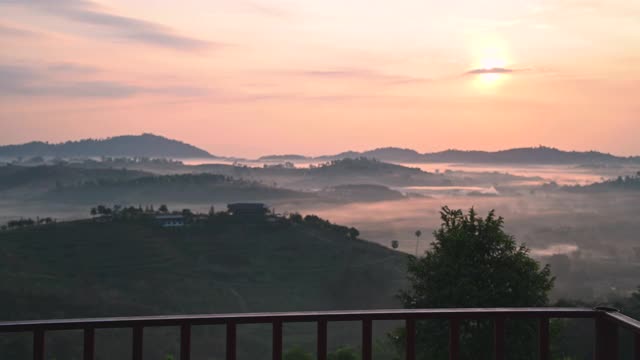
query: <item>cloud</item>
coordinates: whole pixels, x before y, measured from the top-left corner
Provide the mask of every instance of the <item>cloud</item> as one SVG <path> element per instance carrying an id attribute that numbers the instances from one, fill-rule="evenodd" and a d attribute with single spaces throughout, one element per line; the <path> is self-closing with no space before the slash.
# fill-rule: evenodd
<path id="1" fill-rule="evenodd" d="M 65 62 L 50 64 L 46 66 L 47 70 L 54 72 L 62 73 L 83 74 L 88 74 L 95 73 L 100 71 L 98 68 L 74 63 Z"/>
<path id="2" fill-rule="evenodd" d="M 200 50 L 209 48 L 219 44 L 191 37 L 180 35 L 171 29 L 163 25 L 140 19 L 110 13 L 93 1 L 85 0 L 0 0 L 0 4 L 10 4 L 23 6 L 55 16 L 83 24 L 99 27 L 108 30 L 113 37 L 163 47 L 186 51 Z"/>
<path id="3" fill-rule="evenodd" d="M 42 67 L 35 67 L 15 65 L 6 65 L 0 64 L 0 77 L 4 81 L 0 83 L 0 96 L 45 97 L 105 98 L 125 98 L 140 94 L 163 95 L 171 95 L 183 97 L 204 95 L 208 93 L 208 89 L 177 86 L 147 87 L 113 81 L 91 80 L 73 81 L 65 80 L 59 80 L 51 76 L 62 73 L 70 78 L 81 75 L 86 74 L 86 69 L 95 69 L 74 64 L 55 64 Z"/>
<path id="4" fill-rule="evenodd" d="M 393 84 L 418 83 L 431 81 L 431 79 L 399 75 L 387 74 L 365 69 L 339 69 L 335 70 L 314 70 L 297 72 L 300 75 L 310 77 L 327 79 L 348 80 L 360 80 L 365 81 L 380 82 L 392 85 Z"/>
<path id="5" fill-rule="evenodd" d="M 505 68 L 480 68 L 476 69 L 472 69 L 464 73 L 467 75 L 471 75 L 490 74 L 501 74 L 512 73 L 517 71 L 521 71 L 522 70 L 517 70 Z"/>
<path id="6" fill-rule="evenodd" d="M 32 31 L 13 27 L 11 26 L 0 24 L 0 36 L 23 37 L 34 37 L 38 35 L 37 33 Z"/>

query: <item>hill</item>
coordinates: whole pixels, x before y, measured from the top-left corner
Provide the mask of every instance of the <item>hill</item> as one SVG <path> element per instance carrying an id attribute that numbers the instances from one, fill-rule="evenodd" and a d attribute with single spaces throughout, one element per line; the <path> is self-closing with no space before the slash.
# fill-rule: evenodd
<path id="1" fill-rule="evenodd" d="M 109 157 L 128 156 L 132 157 L 201 158 L 210 158 L 215 157 L 207 152 L 194 146 L 182 142 L 151 134 L 144 134 L 140 135 L 131 135 L 119 136 L 103 139 L 89 139 L 53 144 L 41 142 L 32 142 L 24 144 L 0 146 L 0 157 L 16 157 L 37 156 L 60 157 L 66 158 L 71 157 Z"/>
<path id="2" fill-rule="evenodd" d="M 165 229 L 143 219 L 102 222 L 87 220 L 60 223 L 0 232 L 0 320 L 171 314 L 354 309 L 391 308 L 399 306 L 393 294 L 404 285 L 406 255 L 356 238 L 348 228 L 332 224 L 317 217 L 263 218 L 248 220 L 220 213 L 202 222 L 180 229 Z M 270 340 L 269 329 L 245 327 L 240 333 L 240 357 L 256 359 L 269 352 Z M 159 359 L 175 350 L 175 333 L 165 330 L 145 333 L 146 357 Z M 119 341 L 129 341 L 125 330 L 120 337 L 106 333 L 99 338 L 103 352 L 97 359 L 127 358 L 130 347 L 112 345 Z M 194 336 L 194 349 L 203 348 L 215 352 L 207 357 L 223 358 L 224 336 L 211 336 L 206 337 Z M 73 358 L 69 345 L 75 334 L 57 337 L 60 343 L 48 345 L 51 358 Z M 308 327 L 287 336 L 288 344 L 315 342 L 313 327 Z M 31 345 L 25 337 L 9 344 L 10 338 L 2 337 L 0 345 L 10 345 L 17 355 Z M 345 340 L 346 332 L 336 328 L 330 332 L 334 345 Z"/>
<path id="3" fill-rule="evenodd" d="M 349 202 L 371 202 L 382 201 L 399 200 L 407 198 L 400 192 L 393 190 L 385 186 L 366 184 L 346 184 L 322 189 L 318 194 L 321 197 L 325 199 L 333 199 L 334 201 Z"/>
<path id="4" fill-rule="evenodd" d="M 585 152 L 569 151 L 565 151 L 553 148 L 543 146 L 532 148 L 518 148 L 494 152 L 449 150 L 435 153 L 424 154 L 428 162 L 446 162 L 469 163 L 502 163 L 511 164 L 515 163 L 524 164 L 578 164 L 628 161 L 632 159 L 612 155 L 594 151 Z"/>
<path id="5" fill-rule="evenodd" d="M 640 171 L 635 176 L 620 176 L 614 179 L 611 179 L 583 186 L 579 185 L 559 187 L 553 184 L 547 184 L 546 189 L 550 189 L 554 190 L 559 188 L 565 190 L 573 192 L 590 193 L 618 191 L 633 191 L 635 192 L 640 191 Z"/>
<path id="6" fill-rule="evenodd" d="M 23 166 L 16 166 L 12 165 L 0 166 L 0 197 L 5 198 L 30 198 L 35 197 L 45 192 L 53 190 L 57 188 L 67 187 L 89 182 L 102 181 L 122 181 L 134 179 L 151 175 L 142 171 L 122 169 L 90 169 L 60 164 L 61 165 Z"/>
<path id="7" fill-rule="evenodd" d="M 333 160 L 362 157 L 373 158 L 383 161 L 392 162 L 424 162 L 424 155 L 414 150 L 391 147 L 384 148 L 379 148 L 372 150 L 361 152 L 348 151 L 336 155 L 322 156 L 315 159 L 319 160 Z"/>
<path id="8" fill-rule="evenodd" d="M 264 201 L 278 199 L 306 198 L 310 196 L 301 192 L 264 185 L 257 182 L 237 179 L 224 175 L 210 174 L 181 174 L 177 175 L 148 176 L 131 179 L 104 179 L 90 180 L 67 186 L 60 186 L 46 194 L 44 199 L 69 203 L 76 202 L 91 204 L 99 202 L 129 204 L 167 202 L 202 203 L 248 201 Z"/>
<path id="9" fill-rule="evenodd" d="M 485 151 L 473 151 L 451 150 L 422 154 L 410 149 L 404 149 L 392 147 L 382 148 L 361 152 L 348 151 L 335 155 L 321 156 L 313 159 L 320 161 L 359 157 L 366 157 L 375 158 L 382 161 L 406 163 L 474 163 L 497 164 L 580 164 L 607 163 L 632 162 L 640 162 L 640 157 L 621 157 L 595 151 L 582 152 L 574 151 L 565 151 L 549 147 L 540 146 L 528 148 L 517 148 L 493 152 Z"/>

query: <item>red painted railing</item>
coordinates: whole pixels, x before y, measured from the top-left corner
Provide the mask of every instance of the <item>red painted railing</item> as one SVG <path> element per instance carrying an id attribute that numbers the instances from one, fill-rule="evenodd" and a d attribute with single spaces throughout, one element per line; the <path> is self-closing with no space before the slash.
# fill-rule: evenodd
<path id="1" fill-rule="evenodd" d="M 538 343 L 540 360 L 551 360 L 550 347 L 549 320 L 553 318 L 581 318 L 594 319 L 596 336 L 594 347 L 596 360 L 610 360 L 619 358 L 618 337 L 619 328 L 629 329 L 633 333 L 635 350 L 633 359 L 640 360 L 640 322 L 611 309 L 603 308 L 590 309 L 582 308 L 484 308 L 454 309 L 444 309 L 345 311 L 273 313 L 223 314 L 84 319 L 0 322 L 0 333 L 33 332 L 33 360 L 45 360 L 45 332 L 57 330 L 84 330 L 84 360 L 95 360 L 95 330 L 107 328 L 131 328 L 133 341 L 132 360 L 141 360 L 143 356 L 143 339 L 144 327 L 175 326 L 180 328 L 180 360 L 189 360 L 191 355 L 191 327 L 199 325 L 226 325 L 226 360 L 236 360 L 236 328 L 243 324 L 272 324 L 272 359 L 281 360 L 283 352 L 283 324 L 297 322 L 315 322 L 317 326 L 317 360 L 327 360 L 327 323 L 334 321 L 357 321 L 362 323 L 362 360 L 372 360 L 372 330 L 374 321 L 387 320 L 404 320 L 406 328 L 406 360 L 416 360 L 416 321 L 428 319 L 448 319 L 450 324 L 449 339 L 449 356 L 451 360 L 459 359 L 460 320 L 489 319 L 494 320 L 494 352 L 496 360 L 503 360 L 509 357 L 505 350 L 505 322 L 514 319 L 538 319 L 539 329 Z"/>

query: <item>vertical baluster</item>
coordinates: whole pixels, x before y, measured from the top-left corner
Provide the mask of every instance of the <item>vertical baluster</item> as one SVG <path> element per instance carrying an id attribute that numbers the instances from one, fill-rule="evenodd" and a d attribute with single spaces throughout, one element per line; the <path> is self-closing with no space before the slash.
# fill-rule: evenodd
<path id="1" fill-rule="evenodd" d="M 233 322 L 228 322 L 226 328 L 226 360 L 236 360 L 236 324 Z"/>
<path id="2" fill-rule="evenodd" d="M 496 360 L 505 360 L 505 319 L 500 317 L 494 320 L 494 352 Z"/>
<path id="3" fill-rule="evenodd" d="M 143 360 L 143 326 L 133 326 L 133 332 L 132 355 L 132 360 Z"/>
<path id="4" fill-rule="evenodd" d="M 282 335 L 283 330 L 281 321 L 275 320 L 272 325 L 272 360 L 282 360 L 282 348 L 283 344 Z"/>
<path id="5" fill-rule="evenodd" d="M 406 360 L 416 360 L 416 324 L 415 319 L 406 319 L 405 325 L 406 339 Z"/>
<path id="6" fill-rule="evenodd" d="M 544 317 L 539 319 L 538 343 L 539 351 L 539 360 L 551 360 L 550 345 L 549 320 L 549 318 Z"/>
<path id="7" fill-rule="evenodd" d="M 362 322 L 362 360 L 372 360 L 372 319 L 363 319 Z"/>
<path id="8" fill-rule="evenodd" d="M 92 328 L 85 328 L 84 331 L 84 339 L 83 350 L 84 348 L 83 355 L 83 360 L 95 360 L 95 330 Z"/>
<path id="9" fill-rule="evenodd" d="M 634 347 L 635 355 L 634 360 L 640 360 L 640 332 L 635 332 L 634 335 L 634 342 L 635 346 Z"/>
<path id="10" fill-rule="evenodd" d="M 327 360 L 327 320 L 318 320 L 317 325 L 317 360 Z"/>
<path id="11" fill-rule="evenodd" d="M 43 329 L 36 329 L 33 334 L 33 356 L 34 360 L 45 360 L 45 335 Z"/>
<path id="12" fill-rule="evenodd" d="M 596 332 L 595 351 L 595 360 L 609 360 L 618 358 L 618 326 L 612 322 L 604 318 L 604 315 L 600 316 L 596 316 L 595 323 Z"/>
<path id="13" fill-rule="evenodd" d="M 460 321 L 457 319 L 451 319 L 449 322 L 449 360 L 459 360 L 460 356 Z"/>
<path id="14" fill-rule="evenodd" d="M 190 360 L 191 350 L 191 324 L 182 324 L 180 331 L 180 360 Z"/>

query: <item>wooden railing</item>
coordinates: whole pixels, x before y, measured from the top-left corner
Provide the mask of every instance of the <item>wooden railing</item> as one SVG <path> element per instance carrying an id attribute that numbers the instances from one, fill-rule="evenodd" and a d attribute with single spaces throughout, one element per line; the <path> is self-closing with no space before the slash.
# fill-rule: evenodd
<path id="1" fill-rule="evenodd" d="M 361 321 L 362 330 L 362 360 L 372 360 L 372 330 L 374 321 L 387 320 L 403 320 L 406 327 L 406 360 L 416 360 L 416 321 L 430 319 L 445 319 L 449 321 L 449 359 L 459 360 L 460 348 L 460 324 L 462 320 L 483 319 L 494 320 L 494 335 L 493 346 L 496 360 L 508 359 L 505 347 L 505 322 L 515 319 L 537 319 L 539 324 L 538 345 L 539 360 L 551 360 L 549 320 L 553 318 L 580 318 L 593 319 L 595 324 L 595 338 L 594 351 L 596 360 L 618 360 L 618 328 L 630 329 L 633 335 L 635 349 L 633 359 L 640 360 L 640 322 L 609 308 L 467 308 L 443 309 L 387 310 L 273 313 L 224 314 L 80 319 L 0 322 L 0 333 L 33 332 L 33 359 L 45 360 L 45 336 L 48 331 L 61 330 L 84 330 L 84 360 L 95 360 L 95 330 L 107 328 L 132 328 L 132 359 L 139 360 L 143 359 L 143 335 L 145 327 L 174 326 L 180 328 L 180 360 L 189 360 L 191 356 L 191 327 L 199 325 L 226 325 L 226 360 L 236 360 L 236 331 L 238 326 L 244 324 L 272 324 L 272 359 L 281 360 L 283 353 L 283 324 L 297 322 L 315 322 L 317 326 L 317 360 L 327 360 L 327 323 L 335 321 Z"/>

